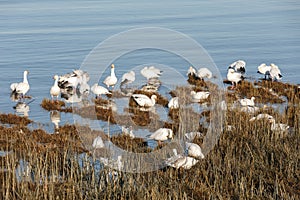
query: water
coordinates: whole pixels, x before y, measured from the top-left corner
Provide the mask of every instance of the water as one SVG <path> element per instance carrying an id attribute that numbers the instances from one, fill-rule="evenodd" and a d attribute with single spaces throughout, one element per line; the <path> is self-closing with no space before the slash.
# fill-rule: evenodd
<path id="1" fill-rule="evenodd" d="M 9 85 L 13 82 L 21 82 L 24 69 L 30 70 L 29 79 L 31 86 L 29 94 L 35 99 L 30 105 L 29 117 L 36 122 L 35 126 L 43 126 L 50 132 L 54 130 L 50 120 L 50 115 L 39 106 L 43 98 L 50 98 L 49 90 L 53 82 L 53 74 L 64 74 L 79 67 L 90 51 L 101 42 L 113 35 L 133 28 L 150 27 L 162 27 L 181 32 L 192 38 L 205 48 L 219 68 L 223 78 L 225 78 L 228 65 L 239 58 L 247 61 L 247 76 L 255 78 L 260 76 L 256 74 L 257 66 L 261 63 L 275 63 L 281 67 L 284 76 L 283 81 L 298 84 L 300 75 L 297 71 L 300 48 L 300 2 L 291 0 L 287 1 L 279 1 L 269 0 L 262 2 L 258 1 L 242 2 L 235 0 L 223 1 L 219 0 L 200 2 L 196 0 L 180 1 L 164 1 L 164 5 L 159 1 L 141 1 L 133 0 L 125 2 L 119 1 L 86 1 L 72 0 L 64 2 L 58 1 L 45 1 L 41 2 L 12 0 L 14 1 L 0 1 L 0 85 L 1 89 L 0 100 L 0 111 L 4 113 L 14 113 L 13 105 L 17 104 L 9 99 Z M 187 71 L 188 64 L 177 60 L 168 60 L 166 55 L 162 54 L 154 57 L 148 56 L 149 51 L 141 52 L 133 59 L 119 59 L 118 65 L 125 66 L 115 72 L 119 78 L 127 69 L 146 63 L 158 63 L 172 66 L 182 72 Z M 61 113 L 62 123 L 73 123 L 73 115 Z"/>

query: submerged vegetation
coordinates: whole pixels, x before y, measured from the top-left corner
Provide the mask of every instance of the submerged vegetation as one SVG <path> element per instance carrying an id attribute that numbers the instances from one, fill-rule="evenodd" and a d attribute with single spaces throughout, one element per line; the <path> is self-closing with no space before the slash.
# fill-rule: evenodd
<path id="1" fill-rule="evenodd" d="M 0 139 L 0 173 L 0 199 L 7 199 L 300 199 L 300 128 L 299 123 L 300 115 L 299 86 L 277 82 L 263 81 L 253 83 L 244 81 L 234 90 L 226 91 L 227 113 L 224 123 L 224 128 L 218 142 L 208 154 L 189 170 L 164 167 L 158 170 L 145 173 L 132 173 L 113 170 L 106 166 L 97 159 L 96 155 L 110 154 L 104 150 L 99 149 L 94 152 L 84 145 L 86 141 L 92 142 L 95 137 L 101 135 L 104 142 L 110 141 L 119 147 L 130 152 L 145 153 L 156 151 L 160 146 L 153 150 L 147 146 L 147 141 L 141 138 L 132 138 L 122 133 L 110 136 L 100 131 L 92 130 L 88 127 L 72 125 L 65 125 L 58 128 L 55 133 L 50 134 L 41 129 L 29 129 L 28 124 L 33 123 L 30 119 L 11 114 L 1 114 Z M 128 126 L 135 128 L 135 124 L 128 124 L 127 116 L 117 115 L 114 111 L 110 101 L 103 99 L 96 99 L 93 105 L 80 108 L 68 107 L 62 102 L 44 99 L 41 105 L 46 111 L 55 110 L 66 112 L 72 112 L 86 118 L 96 117 L 101 120 Z M 173 129 L 175 133 L 179 134 L 180 117 L 179 110 L 170 108 L 169 115 L 173 122 L 163 121 L 147 111 L 138 111 L 133 108 L 130 112 L 133 120 L 137 125 L 148 126 L 153 131 L 160 126 Z M 254 116 L 261 113 L 271 114 L 278 122 L 287 123 L 290 127 L 290 131 L 282 133 L 271 129 L 271 124 L 266 120 L 249 120 Z M 231 106 L 240 98 L 251 98 L 253 95 L 256 99 L 256 103 L 264 104 L 254 113 L 245 112 L 238 107 Z M 190 75 L 188 82 L 193 85 L 195 91 L 206 89 L 210 83 L 195 79 Z M 201 114 L 189 112 L 192 120 L 198 121 L 203 118 L 206 122 L 210 121 L 210 111 L 204 110 Z M 204 134 L 194 138 L 193 142 L 201 146 L 207 129 L 203 124 L 196 123 L 197 130 Z M 160 105 L 167 106 L 167 100 L 164 96 L 159 96 Z M 186 88 L 177 88 L 178 92 L 172 90 L 172 96 L 187 90 Z M 285 104 L 285 110 L 276 109 L 276 104 Z M 85 133 L 84 138 L 78 132 Z M 96 111 L 96 115 L 90 114 Z M 189 130 L 180 130 L 186 132 Z"/>

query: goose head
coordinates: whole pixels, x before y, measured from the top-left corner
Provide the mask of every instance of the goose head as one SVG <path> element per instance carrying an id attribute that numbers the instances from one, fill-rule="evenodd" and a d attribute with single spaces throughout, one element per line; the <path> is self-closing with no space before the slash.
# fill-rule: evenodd
<path id="1" fill-rule="evenodd" d="M 58 75 L 54 75 L 53 78 L 54 80 L 58 80 L 59 78 L 59 76 Z"/>
<path id="2" fill-rule="evenodd" d="M 112 69 L 115 68 L 114 64 L 111 64 L 111 67 Z"/>

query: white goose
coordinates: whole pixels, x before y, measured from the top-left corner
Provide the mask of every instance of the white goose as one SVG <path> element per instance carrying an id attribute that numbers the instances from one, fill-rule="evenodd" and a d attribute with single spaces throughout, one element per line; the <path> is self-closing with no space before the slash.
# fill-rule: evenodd
<path id="1" fill-rule="evenodd" d="M 186 169 L 190 169 L 193 166 L 199 162 L 199 161 L 194 158 L 191 157 L 178 154 L 178 155 L 173 156 L 165 161 L 166 165 L 170 166 L 177 169 L 182 168 Z"/>
<path id="2" fill-rule="evenodd" d="M 229 80 L 232 84 L 231 90 L 232 89 L 239 83 L 237 82 L 239 82 L 244 79 L 244 78 L 240 72 L 236 72 L 234 69 L 230 68 L 228 70 L 227 76 L 228 82 Z"/>
<path id="3" fill-rule="evenodd" d="M 12 93 L 14 93 L 21 94 L 23 99 L 25 95 L 29 90 L 30 88 L 28 81 L 27 76 L 29 73 L 26 69 L 23 73 L 23 82 L 17 83 L 12 83 L 10 86 L 10 87 L 12 91 Z"/>
<path id="4" fill-rule="evenodd" d="M 167 139 L 172 139 L 173 137 L 173 133 L 172 129 L 166 128 L 159 128 L 159 129 L 154 132 L 154 133 L 150 135 L 150 138 L 155 140 L 159 142 L 169 140 Z"/>
<path id="5" fill-rule="evenodd" d="M 54 98 L 55 96 L 57 101 L 58 99 L 58 97 L 60 93 L 60 88 L 58 86 L 58 79 L 59 79 L 58 75 L 56 75 L 52 78 L 56 81 L 54 81 L 54 85 L 52 86 L 50 90 L 50 94 L 52 99 L 53 102 L 54 100 Z"/>
<path id="6" fill-rule="evenodd" d="M 157 97 L 156 95 L 152 95 L 150 99 L 148 96 L 147 96 L 143 94 L 134 94 L 131 96 L 133 99 L 139 106 L 144 107 L 153 107 L 155 105 Z"/>
<path id="7" fill-rule="evenodd" d="M 104 94 L 110 94 L 112 93 L 107 90 L 109 89 L 106 89 L 106 88 L 99 85 L 97 84 L 99 83 L 95 83 L 91 88 L 91 90 L 96 96 L 96 98 L 100 97 L 101 99 L 101 95 Z"/>
<path id="8" fill-rule="evenodd" d="M 245 70 L 246 64 L 246 62 L 242 60 L 240 60 L 233 62 L 229 67 L 228 69 L 234 69 L 235 72 L 238 72 L 242 74 L 245 74 L 246 68 Z"/>
<path id="9" fill-rule="evenodd" d="M 191 66 L 190 66 L 187 73 L 187 77 L 189 75 L 197 75 L 196 70 L 196 69 Z"/>
<path id="10" fill-rule="evenodd" d="M 201 91 L 199 92 L 191 91 L 192 99 L 194 102 L 198 102 L 202 100 L 204 100 L 208 98 L 210 94 L 210 92 L 205 92 Z"/>
<path id="11" fill-rule="evenodd" d="M 245 99 L 240 99 L 239 101 L 242 106 L 255 106 L 255 101 L 254 103 L 255 97 L 251 97 L 251 99 L 243 98 Z"/>
<path id="12" fill-rule="evenodd" d="M 125 84 L 129 84 L 135 81 L 135 72 L 133 71 L 129 71 L 131 72 L 128 72 L 124 74 L 123 75 L 121 81 L 121 85 Z"/>
<path id="13" fill-rule="evenodd" d="M 260 120 L 264 119 L 269 120 L 273 119 L 273 116 L 272 116 L 268 114 L 262 113 L 263 114 L 258 114 L 256 117 L 252 117 L 249 121 L 251 122 L 256 120 Z"/>
<path id="14" fill-rule="evenodd" d="M 146 79 L 147 77 L 147 80 L 154 78 L 159 78 L 161 75 L 161 71 L 158 69 L 152 66 L 148 67 L 144 67 L 140 72 Z"/>
<path id="15" fill-rule="evenodd" d="M 111 72 L 110 76 L 106 77 L 106 78 L 103 82 L 107 87 L 108 88 L 111 86 L 113 89 L 114 87 L 117 82 L 117 78 L 115 74 L 115 67 L 113 63 L 111 66 Z"/>
<path id="16" fill-rule="evenodd" d="M 212 72 L 207 68 L 200 68 L 197 73 L 197 76 L 201 79 L 207 78 L 210 79 L 212 78 Z"/>
<path id="17" fill-rule="evenodd" d="M 201 147 L 198 144 L 186 142 L 186 149 L 188 153 L 188 155 L 197 159 L 203 159 L 204 157 L 204 153 L 203 155 Z"/>
<path id="18" fill-rule="evenodd" d="M 273 80 L 271 81 L 276 81 L 281 80 L 282 76 L 281 72 L 278 66 L 272 63 L 270 64 L 271 68 L 270 73 L 270 78 Z"/>
<path id="19" fill-rule="evenodd" d="M 103 141 L 101 137 L 99 136 L 98 136 L 93 140 L 92 147 L 95 149 L 104 148 L 105 146 Z"/>
<path id="20" fill-rule="evenodd" d="M 178 109 L 179 107 L 179 97 L 174 97 L 169 101 L 168 106 L 168 108 L 171 109 Z"/>
<path id="21" fill-rule="evenodd" d="M 289 126 L 289 125 L 281 123 L 276 123 L 274 118 L 270 118 L 272 119 L 269 119 L 269 121 L 271 124 L 271 130 L 277 132 L 283 133 L 288 131 L 290 127 Z"/>
<path id="22" fill-rule="evenodd" d="M 256 72 L 264 75 L 265 75 L 264 79 L 266 79 L 266 77 L 270 75 L 271 66 L 268 66 L 264 63 L 260 64 L 258 67 L 258 71 Z"/>

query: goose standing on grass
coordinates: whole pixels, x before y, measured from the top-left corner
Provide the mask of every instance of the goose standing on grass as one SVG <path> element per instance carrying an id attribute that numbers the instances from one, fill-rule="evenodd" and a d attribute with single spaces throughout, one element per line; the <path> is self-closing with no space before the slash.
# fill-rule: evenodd
<path id="1" fill-rule="evenodd" d="M 246 64 L 246 62 L 242 60 L 239 60 L 234 62 L 227 68 L 230 69 L 234 69 L 235 72 L 238 72 L 242 74 L 242 75 L 245 74 L 246 68 L 245 70 Z"/>
<path id="2" fill-rule="evenodd" d="M 179 107 L 179 97 L 174 97 L 169 101 L 168 106 L 168 108 L 171 109 L 178 109 Z"/>
<path id="3" fill-rule="evenodd" d="M 201 91 L 199 92 L 191 91 L 192 98 L 193 102 L 198 102 L 202 100 L 205 100 L 209 97 L 210 93 L 211 92 L 205 92 Z"/>
<path id="4" fill-rule="evenodd" d="M 262 74 L 266 77 L 263 78 L 266 80 L 267 76 L 271 76 L 270 75 L 271 66 L 268 66 L 264 63 L 260 64 L 258 67 L 258 71 L 256 72 Z"/>
<path id="5" fill-rule="evenodd" d="M 98 85 L 98 83 L 96 83 L 91 87 L 91 91 L 96 95 L 96 98 L 100 97 L 101 99 L 101 95 L 104 94 L 111 94 L 111 92 L 107 91 L 109 90 L 104 87 Z"/>
<path id="6" fill-rule="evenodd" d="M 205 78 L 211 79 L 212 77 L 212 72 L 207 68 L 200 68 L 197 73 L 197 77 L 203 80 Z"/>
<path id="7" fill-rule="evenodd" d="M 281 72 L 278 66 L 272 63 L 270 64 L 271 68 L 270 73 L 270 78 L 273 80 L 271 81 L 276 81 L 281 80 L 282 76 Z"/>
<path id="8" fill-rule="evenodd" d="M 147 96 L 143 94 L 134 94 L 131 96 L 133 99 L 139 106 L 144 107 L 153 107 L 155 105 L 157 97 L 156 95 L 152 95 L 150 99 L 148 96 Z"/>
<path id="9" fill-rule="evenodd" d="M 195 75 L 196 76 L 197 75 L 196 70 L 196 69 L 191 66 L 190 66 L 187 73 L 187 76 L 192 75 L 192 76 Z"/>
<path id="10" fill-rule="evenodd" d="M 110 85 L 113 89 L 114 87 L 117 82 L 117 78 L 115 74 L 115 68 L 114 64 L 111 64 L 111 72 L 110 76 L 106 77 L 106 78 L 103 82 L 107 87 L 109 89 Z"/>
<path id="11" fill-rule="evenodd" d="M 29 91 L 30 87 L 28 81 L 27 76 L 29 73 L 26 69 L 23 73 L 23 82 L 17 83 L 12 83 L 10 86 L 10 87 L 12 91 L 12 93 L 16 93 L 21 95 L 22 98 L 24 98 L 26 93 Z"/>
<path id="12" fill-rule="evenodd" d="M 51 88 L 50 90 L 50 94 L 52 99 L 52 103 L 54 100 L 54 96 L 56 99 L 56 101 L 58 101 L 58 97 L 60 93 L 60 89 L 58 85 L 58 79 L 59 79 L 58 75 L 56 75 L 52 78 L 54 79 L 54 84 Z"/>
<path id="13" fill-rule="evenodd" d="M 228 70 L 227 76 L 228 82 L 229 80 L 232 84 L 231 90 L 232 89 L 234 89 L 237 84 L 244 79 L 243 75 L 239 72 L 236 72 L 234 69 L 230 68 Z"/>
<path id="14" fill-rule="evenodd" d="M 172 129 L 166 128 L 159 128 L 159 129 L 154 132 L 154 133 L 150 135 L 150 138 L 155 140 L 159 142 L 158 143 L 162 142 L 163 141 L 167 141 L 165 140 L 172 139 L 173 137 L 173 133 Z"/>
<path id="15" fill-rule="evenodd" d="M 128 84 L 129 84 L 135 81 L 135 72 L 133 71 L 129 71 L 131 72 L 128 72 L 124 74 L 123 75 L 121 81 L 121 85 Z"/>
<path id="16" fill-rule="evenodd" d="M 245 99 L 240 99 L 239 101 L 242 106 L 253 106 L 254 108 L 255 105 L 255 101 L 254 103 L 255 97 L 251 97 L 251 99 L 243 98 Z"/>
<path id="17" fill-rule="evenodd" d="M 199 162 L 199 160 L 195 159 L 195 158 L 183 155 L 178 154 L 178 155 L 173 156 L 165 161 L 165 164 L 169 166 L 177 169 L 181 168 L 185 169 L 189 169 Z"/>

